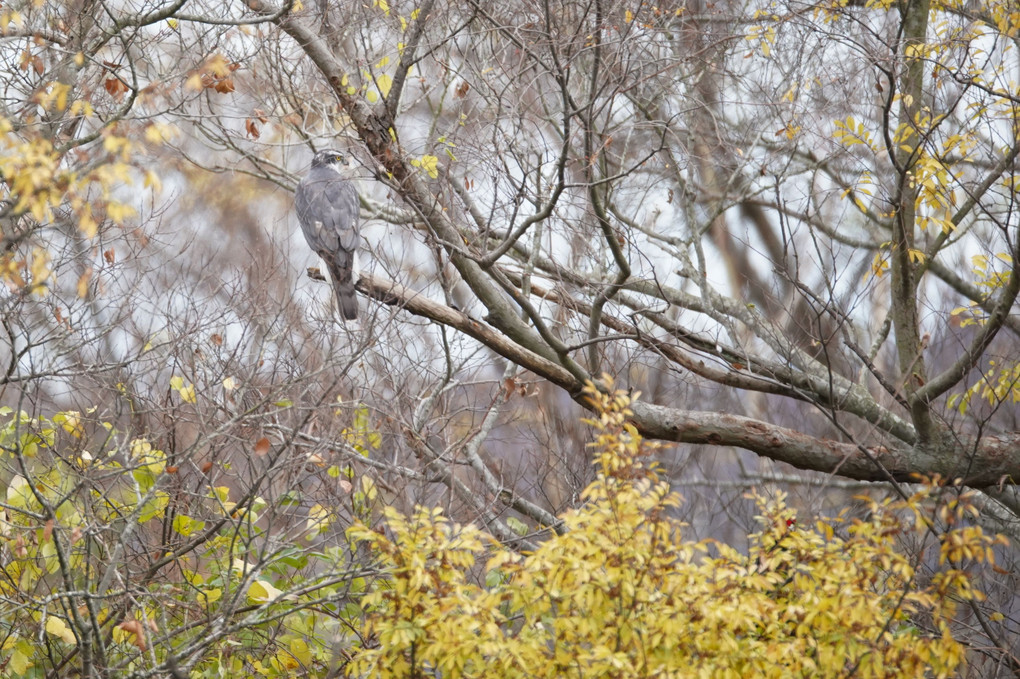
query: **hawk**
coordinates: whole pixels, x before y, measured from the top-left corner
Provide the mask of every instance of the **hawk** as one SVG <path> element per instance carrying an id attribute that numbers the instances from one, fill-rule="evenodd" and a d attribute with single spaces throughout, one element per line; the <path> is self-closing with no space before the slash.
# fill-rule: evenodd
<path id="1" fill-rule="evenodd" d="M 323 259 L 336 293 L 337 303 L 344 319 L 351 320 L 357 317 L 358 308 L 353 278 L 354 254 L 360 243 L 358 194 L 353 184 L 341 174 L 340 166 L 345 163 L 345 155 L 335 150 L 321 150 L 314 155 L 309 173 L 298 184 L 295 197 L 295 209 L 305 238 L 310 247 Z"/>

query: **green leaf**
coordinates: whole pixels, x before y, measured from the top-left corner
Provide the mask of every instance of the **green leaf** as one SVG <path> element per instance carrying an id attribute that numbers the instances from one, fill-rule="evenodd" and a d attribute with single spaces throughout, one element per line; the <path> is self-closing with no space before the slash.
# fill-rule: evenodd
<path id="1" fill-rule="evenodd" d="M 194 533 L 202 530 L 205 526 L 205 522 L 200 520 L 195 520 L 183 514 L 178 514 L 173 521 L 173 529 L 181 535 L 186 537 Z"/>
<path id="2" fill-rule="evenodd" d="M 278 506 L 284 507 L 291 506 L 297 506 L 301 504 L 302 500 L 302 492 L 295 490 L 284 492 L 277 501 Z"/>
<path id="3" fill-rule="evenodd" d="M 509 528 L 517 534 L 523 536 L 528 534 L 529 528 L 525 523 L 515 517 L 507 517 L 507 524 Z"/>
<path id="4" fill-rule="evenodd" d="M 140 510 L 138 520 L 140 524 L 144 524 L 155 518 L 164 516 L 165 510 L 169 503 L 169 495 L 163 491 L 156 491 L 145 501 Z"/>

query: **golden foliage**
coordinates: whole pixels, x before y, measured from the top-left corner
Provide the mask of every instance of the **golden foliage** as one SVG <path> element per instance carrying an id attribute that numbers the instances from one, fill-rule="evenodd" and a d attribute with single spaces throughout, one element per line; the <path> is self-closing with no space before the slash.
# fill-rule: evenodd
<path id="1" fill-rule="evenodd" d="M 388 508 L 384 531 L 359 524 L 350 529 L 351 539 L 366 543 L 388 574 L 364 598 L 366 645 L 348 667 L 351 676 L 382 677 L 444 676 L 553 677 L 785 677 L 802 676 L 921 677 L 950 676 L 963 662 L 963 649 L 949 631 L 952 600 L 976 595 L 967 573 L 955 566 L 922 583 L 916 561 L 898 549 L 898 539 L 907 529 L 903 517 L 915 516 L 920 530 L 931 530 L 924 509 L 929 491 L 902 502 L 874 503 L 866 521 L 839 517 L 802 527 L 780 493 L 770 501 L 756 494 L 761 529 L 750 536 L 747 553 L 713 541 L 689 542 L 672 510 L 680 503 L 648 454 L 653 451 L 628 422 L 630 397 L 621 391 L 608 395 L 590 387 L 587 395 L 597 410 L 595 453 L 597 480 L 584 492 L 585 505 L 562 516 L 565 533 L 549 537 L 535 552 L 519 556 L 474 526 L 453 524 L 439 509 L 420 508 L 410 517 Z M 992 540 L 975 527 L 961 525 L 942 536 L 942 559 L 990 561 Z M 483 555 L 485 585 L 476 584 Z"/>
<path id="2" fill-rule="evenodd" d="M 8 219 L 0 227 L 0 237 L 17 242 L 32 230 L 31 226 L 11 228 L 22 217 L 36 223 L 52 222 L 59 213 L 61 219 L 70 218 L 84 237 L 95 238 L 104 219 L 120 224 L 135 215 L 135 209 L 117 199 L 114 194 L 116 189 L 133 183 L 132 168 L 129 164 L 134 146 L 127 138 L 117 135 L 112 124 L 103 129 L 102 143 L 89 148 L 63 149 L 55 147 L 52 141 L 28 126 L 15 127 L 9 120 L 0 118 L 0 175 L 4 180 L 6 192 L 2 215 Z M 32 256 L 14 249 L 0 257 L 0 282 L 16 289 L 43 294 L 51 272 L 48 253 L 36 246 Z M 41 103 L 62 109 L 67 108 L 66 89 L 55 83 L 47 92 L 52 96 Z M 75 100 L 68 109 L 74 114 L 87 118 L 92 116 L 91 107 L 85 102 Z"/>

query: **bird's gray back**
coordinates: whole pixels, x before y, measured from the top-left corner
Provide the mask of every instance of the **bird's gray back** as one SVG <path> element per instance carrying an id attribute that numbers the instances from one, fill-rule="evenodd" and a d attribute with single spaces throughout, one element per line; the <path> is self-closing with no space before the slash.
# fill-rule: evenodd
<path id="1" fill-rule="evenodd" d="M 357 192 L 352 182 L 345 179 L 333 169 L 328 167 L 315 167 L 299 183 L 295 197 L 295 208 L 303 232 L 310 246 L 317 252 L 324 250 L 334 252 L 339 249 L 350 251 L 357 249 L 360 241 L 358 230 L 359 206 Z"/>

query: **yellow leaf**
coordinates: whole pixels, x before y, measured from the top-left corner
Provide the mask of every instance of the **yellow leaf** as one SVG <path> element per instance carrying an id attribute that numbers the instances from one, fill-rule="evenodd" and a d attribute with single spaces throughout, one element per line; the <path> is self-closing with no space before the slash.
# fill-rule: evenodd
<path id="1" fill-rule="evenodd" d="M 188 403 L 196 403 L 197 401 L 195 393 L 194 385 L 190 384 L 179 391 L 182 400 Z"/>
<path id="2" fill-rule="evenodd" d="M 264 580 L 257 580 L 249 587 L 248 594 L 248 601 L 251 603 L 265 603 L 273 601 L 278 598 L 284 593 Z"/>
<path id="3" fill-rule="evenodd" d="M 55 423 L 60 424 L 65 431 L 77 438 L 81 438 L 83 434 L 83 429 L 80 418 L 80 412 L 76 411 L 66 411 L 53 417 Z"/>
<path id="4" fill-rule="evenodd" d="M 131 147 L 130 141 L 126 138 L 113 135 L 108 135 L 103 137 L 103 149 L 109 153 L 120 155 L 126 159 Z"/>
<path id="5" fill-rule="evenodd" d="M 362 476 L 361 481 L 362 491 L 366 499 L 370 501 L 375 499 L 377 492 L 376 485 L 372 479 L 367 476 Z"/>
<path id="6" fill-rule="evenodd" d="M 299 637 L 295 637 L 288 644 L 289 649 L 295 658 L 303 665 L 307 667 L 312 664 L 313 659 L 306 641 Z"/>
<path id="7" fill-rule="evenodd" d="M 329 510 L 319 504 L 315 504 L 309 511 L 308 519 L 306 521 L 306 530 L 310 534 L 309 538 L 324 532 L 328 529 L 331 524 L 329 516 L 330 514 Z"/>
<path id="8" fill-rule="evenodd" d="M 92 215 L 90 206 L 86 206 L 80 215 L 78 225 L 79 229 L 86 238 L 94 238 L 98 232 L 98 224 Z"/>
<path id="9" fill-rule="evenodd" d="M 133 207 L 117 202 L 109 202 L 106 207 L 107 214 L 111 220 L 119 224 L 124 222 L 129 217 L 136 215 L 136 211 Z"/>
<path id="10" fill-rule="evenodd" d="M 143 184 L 145 188 L 152 188 L 154 193 L 159 194 L 162 188 L 161 181 L 158 175 L 154 172 L 150 170 L 147 170 L 144 175 L 144 180 Z"/>
<path id="11" fill-rule="evenodd" d="M 30 668 L 33 667 L 33 664 L 28 656 L 19 649 L 14 651 L 9 660 L 9 665 L 15 676 L 24 676 Z"/>
<path id="12" fill-rule="evenodd" d="M 70 110 L 70 114 L 73 116 L 81 115 L 88 118 L 94 116 L 94 110 L 92 106 L 88 101 L 82 100 L 76 100 L 71 103 Z"/>
<path id="13" fill-rule="evenodd" d="M 70 86 L 64 83 L 54 83 L 52 86 L 52 92 L 54 96 L 55 109 L 59 111 L 64 111 L 67 107 L 67 98 L 70 90 Z"/>
<path id="14" fill-rule="evenodd" d="M 33 200 L 30 206 L 30 210 L 34 218 L 38 221 L 48 221 L 50 217 L 50 208 L 44 200 Z"/>
<path id="15" fill-rule="evenodd" d="M 436 156 L 428 155 L 424 155 L 419 159 L 413 159 L 410 161 L 413 166 L 418 167 L 426 171 L 429 176 L 434 179 L 438 177 L 438 159 Z"/>
<path id="16" fill-rule="evenodd" d="M 130 443 L 130 450 L 132 457 L 138 457 L 146 455 L 152 452 L 152 445 L 147 439 L 141 438 L 135 438 Z"/>
<path id="17" fill-rule="evenodd" d="M 173 140 L 177 135 L 177 129 L 169 125 L 161 123 L 151 123 L 145 127 L 144 134 L 145 140 L 152 145 L 162 144 L 167 141 Z"/>
<path id="18" fill-rule="evenodd" d="M 194 385 L 190 383 L 185 383 L 183 379 L 179 376 L 173 376 L 170 381 L 171 388 L 178 392 L 179 395 L 184 402 L 191 403 L 196 403 L 197 401 Z"/>
<path id="19" fill-rule="evenodd" d="M 65 642 L 69 644 L 76 644 L 76 638 L 72 631 L 61 619 L 51 615 L 47 617 L 45 628 L 47 633 L 60 638 Z"/>
<path id="20" fill-rule="evenodd" d="M 85 298 L 89 292 L 89 285 L 92 275 L 92 269 L 87 269 L 79 278 L 77 284 L 77 294 L 79 298 Z"/>
<path id="21" fill-rule="evenodd" d="M 629 9 L 625 11 L 625 23 L 630 24 L 633 20 L 633 14 Z"/>
<path id="22" fill-rule="evenodd" d="M 38 287 L 40 292 L 45 293 L 45 288 L 42 287 L 51 274 L 49 254 L 44 250 L 37 248 L 33 252 L 32 260 L 30 269 L 32 277 L 32 284 Z"/>

